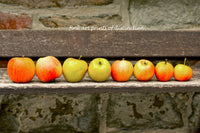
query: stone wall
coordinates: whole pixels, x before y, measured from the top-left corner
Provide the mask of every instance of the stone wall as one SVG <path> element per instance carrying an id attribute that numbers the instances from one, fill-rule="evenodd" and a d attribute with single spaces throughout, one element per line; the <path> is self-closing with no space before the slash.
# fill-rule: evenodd
<path id="1" fill-rule="evenodd" d="M 199 127 L 200 123 L 200 93 L 160 93 L 156 94 L 152 93 L 119 93 L 114 94 L 77 94 L 55 95 L 46 94 L 42 95 L 0 95 L 0 133 L 65 133 L 142 133 L 195 133 Z M 111 27 L 125 29 L 129 27 L 131 29 L 157 30 L 192 29 L 199 29 L 200 21 L 200 1 L 198 0 L 117 0 L 28 0 L 0 0 L 0 29 L 16 29 L 47 30 L 57 30 L 62 29 L 69 30 L 75 27 L 79 28 L 88 26 L 92 29 L 99 29 L 102 27 Z"/>
<path id="2" fill-rule="evenodd" d="M 36 0 L 0 0 L 0 29 L 17 29 L 21 28 L 36 29 L 71 29 L 68 27 L 78 27 L 76 26 L 85 27 L 87 26 L 92 27 L 113 27 L 111 26 L 126 28 L 124 27 L 129 27 L 133 29 L 161 30 L 165 29 L 169 30 L 176 29 L 199 29 L 200 21 L 200 1 L 198 0 L 156 0 L 42 0 L 44 1 Z M 19 18 L 21 23 L 19 23 Z"/>
<path id="3" fill-rule="evenodd" d="M 199 126 L 200 104 L 199 102 L 200 98 L 200 93 L 159 93 L 155 94 L 147 93 L 124 93 L 120 94 L 116 93 L 117 94 L 77 94 L 55 95 L 51 94 L 37 95 L 1 95 L 0 125 L 1 133 L 54 133 L 52 132 L 61 133 L 104 133 L 155 133 L 159 132 L 170 133 L 195 133 Z"/>

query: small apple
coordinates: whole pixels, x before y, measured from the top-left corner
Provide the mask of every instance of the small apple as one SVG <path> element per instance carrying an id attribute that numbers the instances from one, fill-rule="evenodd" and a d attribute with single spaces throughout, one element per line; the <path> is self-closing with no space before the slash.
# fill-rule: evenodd
<path id="1" fill-rule="evenodd" d="M 64 61 L 63 68 L 63 74 L 66 80 L 66 81 L 71 82 L 78 82 L 82 80 L 86 73 L 88 68 L 88 64 L 83 60 L 80 59 L 81 57 L 79 59 L 69 58 L 68 58 Z"/>
<path id="2" fill-rule="evenodd" d="M 111 73 L 111 66 L 108 60 L 104 58 L 96 58 L 92 60 L 89 65 L 88 69 L 88 73 L 90 77 L 93 81 L 101 82 L 106 81 L 109 77 Z"/>
<path id="3" fill-rule="evenodd" d="M 140 59 L 142 60 L 137 61 L 135 65 L 134 66 L 134 76 L 138 79 L 136 80 L 143 81 L 148 81 L 152 79 L 154 75 L 154 66 L 152 62 L 148 60 L 144 59 Z"/>
<path id="4" fill-rule="evenodd" d="M 27 57 L 15 57 L 10 59 L 7 65 L 7 71 L 10 79 L 14 82 L 19 83 L 23 83 L 30 82 L 33 78 L 35 74 L 35 65 L 32 59 Z"/>
<path id="5" fill-rule="evenodd" d="M 160 62 L 158 63 L 155 68 L 155 72 L 156 78 L 160 81 L 167 81 L 171 79 L 174 73 L 174 69 L 172 64 L 167 62 L 167 59 L 164 60 L 166 61 Z"/>
<path id="6" fill-rule="evenodd" d="M 117 60 L 112 64 L 111 69 L 111 73 L 113 80 L 121 82 L 128 81 L 131 77 L 133 73 L 133 66 L 131 62 L 123 59 L 121 60 Z"/>
<path id="7" fill-rule="evenodd" d="M 193 74 L 193 72 L 192 68 L 186 65 L 186 60 L 187 60 L 185 57 L 184 64 L 179 64 L 175 66 L 174 71 L 174 76 L 176 80 L 181 81 L 187 81 L 191 79 Z"/>
<path id="8" fill-rule="evenodd" d="M 62 72 L 62 66 L 60 62 L 56 57 L 52 56 L 48 56 L 40 58 L 39 58 L 36 63 L 36 74 L 39 79 L 43 82 L 48 82 L 57 78 L 61 76 Z"/>

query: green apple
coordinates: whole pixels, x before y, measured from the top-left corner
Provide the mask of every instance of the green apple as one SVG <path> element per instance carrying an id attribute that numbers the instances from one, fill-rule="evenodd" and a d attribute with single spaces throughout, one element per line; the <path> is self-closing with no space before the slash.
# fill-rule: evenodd
<path id="1" fill-rule="evenodd" d="M 108 79 L 111 73 L 111 66 L 108 60 L 104 58 L 96 58 L 92 60 L 89 65 L 88 69 L 88 73 L 91 79 L 94 81 L 100 82 L 105 81 Z"/>
<path id="2" fill-rule="evenodd" d="M 86 61 L 79 59 L 81 58 L 77 59 L 72 58 L 68 58 L 64 61 L 63 66 L 63 74 L 66 80 L 66 81 L 71 82 L 78 82 L 82 80 L 86 73 L 88 68 L 88 63 L 87 65 Z"/>

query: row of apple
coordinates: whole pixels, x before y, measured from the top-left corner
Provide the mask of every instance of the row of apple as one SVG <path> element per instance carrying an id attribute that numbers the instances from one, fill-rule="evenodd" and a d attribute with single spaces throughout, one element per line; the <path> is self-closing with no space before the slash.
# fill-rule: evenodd
<path id="1" fill-rule="evenodd" d="M 186 65 L 185 66 L 186 58 L 183 64 L 179 64 L 174 67 L 166 60 L 162 62 L 159 62 L 154 68 L 154 64 L 150 61 L 144 59 L 138 60 L 134 66 L 130 61 L 124 59 L 120 60 L 117 60 L 110 65 L 109 61 L 104 58 L 96 58 L 91 61 L 88 67 L 86 61 L 79 59 L 67 58 L 64 62 L 62 66 L 60 62 L 56 57 L 52 56 L 48 56 L 37 59 L 36 66 L 32 59 L 27 57 L 14 57 L 9 60 L 7 67 L 8 74 L 11 80 L 17 83 L 22 83 L 29 82 L 34 78 L 35 72 L 40 81 L 44 82 L 48 82 L 57 78 L 61 76 L 62 72 L 67 82 L 78 82 L 82 80 L 88 70 L 89 77 L 94 81 L 101 82 L 105 81 L 109 78 L 110 74 L 114 80 L 120 82 L 128 81 L 134 73 L 134 75 L 138 81 L 148 81 L 152 79 L 155 73 L 157 79 L 160 81 L 168 81 L 174 76 L 175 79 L 179 81 L 185 81 L 190 80 L 193 74 L 192 68 Z"/>

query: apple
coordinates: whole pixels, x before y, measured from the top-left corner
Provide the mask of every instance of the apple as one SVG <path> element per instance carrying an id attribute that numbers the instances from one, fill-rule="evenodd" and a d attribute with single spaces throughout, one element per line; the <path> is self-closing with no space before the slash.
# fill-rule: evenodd
<path id="1" fill-rule="evenodd" d="M 137 80 L 142 81 L 148 81 L 152 79 L 154 75 L 154 66 L 152 62 L 148 60 L 144 59 L 140 59 L 142 60 L 137 61 L 135 65 L 134 66 L 134 71 L 133 69 L 134 76 L 135 76 Z"/>
<path id="2" fill-rule="evenodd" d="M 133 66 L 131 62 L 123 59 L 121 60 L 117 60 L 114 62 L 113 63 L 111 67 L 111 73 L 113 80 L 120 82 L 128 81 L 131 77 L 133 73 Z"/>
<path id="3" fill-rule="evenodd" d="M 44 82 L 48 82 L 57 78 L 61 76 L 62 72 L 62 66 L 60 62 L 56 57 L 52 56 L 48 56 L 40 58 L 39 58 L 36 63 L 36 73 L 37 77 L 41 80 L 40 81 Z"/>
<path id="4" fill-rule="evenodd" d="M 191 79 L 193 74 L 193 72 L 192 68 L 186 65 L 186 60 L 187 60 L 185 57 L 184 64 L 177 64 L 174 69 L 174 76 L 176 80 L 181 81 L 187 81 Z"/>
<path id="5" fill-rule="evenodd" d="M 167 81 L 171 79 L 174 73 L 174 68 L 172 64 L 167 62 L 167 59 L 165 59 L 165 61 L 160 62 L 156 65 L 155 69 L 155 73 L 156 77 L 159 81 Z"/>
<path id="6" fill-rule="evenodd" d="M 111 73 L 111 66 L 108 60 L 104 58 L 96 58 L 92 60 L 89 65 L 88 70 L 89 77 L 94 81 L 101 82 L 106 81 L 109 77 Z"/>
<path id="7" fill-rule="evenodd" d="M 10 59 L 7 65 L 7 71 L 10 79 L 14 82 L 19 83 L 23 83 L 30 82 L 33 78 L 35 74 L 35 65 L 32 59 L 27 57 L 14 57 Z"/>
<path id="8" fill-rule="evenodd" d="M 63 68 L 63 74 L 66 80 L 66 81 L 71 82 L 78 82 L 82 80 L 86 73 L 88 68 L 88 64 L 83 60 L 79 59 L 81 58 L 77 59 L 72 58 L 68 58 L 64 61 Z"/>

